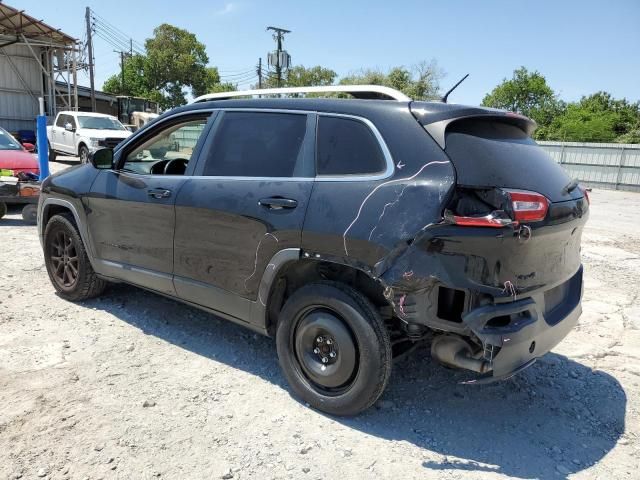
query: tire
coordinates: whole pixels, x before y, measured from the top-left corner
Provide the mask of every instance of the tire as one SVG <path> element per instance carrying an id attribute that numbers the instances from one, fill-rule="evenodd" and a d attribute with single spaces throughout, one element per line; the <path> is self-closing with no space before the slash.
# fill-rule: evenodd
<path id="1" fill-rule="evenodd" d="M 74 222 L 70 214 L 61 214 L 52 216 L 46 226 L 44 236 L 44 249 L 45 263 L 50 280 L 60 296 L 70 301 L 80 301 L 99 296 L 104 290 L 107 283 L 96 275 L 91 265 L 81 238 Z"/>
<path id="2" fill-rule="evenodd" d="M 55 161 L 57 156 L 57 153 L 52 149 L 50 144 L 49 143 L 48 154 L 48 160 L 51 161 Z"/>
<path id="3" fill-rule="evenodd" d="M 279 316 L 276 338 L 279 361 L 285 376 L 294 392 L 314 408 L 333 415 L 356 415 L 374 404 L 386 387 L 392 369 L 392 354 L 389 334 L 377 310 L 365 296 L 348 286 L 335 282 L 322 282 L 304 286 L 291 295 Z"/>
<path id="4" fill-rule="evenodd" d="M 8 210 L 7 204 L 3 202 L 0 202 L 0 219 L 5 216 Z"/>
<path id="5" fill-rule="evenodd" d="M 22 217 L 24 221 L 30 224 L 37 224 L 37 205 L 33 204 L 26 204 L 22 210 Z"/>
<path id="6" fill-rule="evenodd" d="M 82 164 L 85 164 L 89 162 L 89 152 L 88 148 L 84 145 L 80 145 L 78 152 L 78 155 Z"/>

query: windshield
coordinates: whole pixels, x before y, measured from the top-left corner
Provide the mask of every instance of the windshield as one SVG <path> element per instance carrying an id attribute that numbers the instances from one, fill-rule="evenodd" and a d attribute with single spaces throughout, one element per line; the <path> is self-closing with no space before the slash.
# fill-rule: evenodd
<path id="1" fill-rule="evenodd" d="M 22 150 L 22 146 L 7 132 L 0 127 L 0 150 Z"/>
<path id="2" fill-rule="evenodd" d="M 80 128 L 92 129 L 109 130 L 126 130 L 124 126 L 120 122 L 113 118 L 107 117 L 81 116 L 77 117 Z"/>

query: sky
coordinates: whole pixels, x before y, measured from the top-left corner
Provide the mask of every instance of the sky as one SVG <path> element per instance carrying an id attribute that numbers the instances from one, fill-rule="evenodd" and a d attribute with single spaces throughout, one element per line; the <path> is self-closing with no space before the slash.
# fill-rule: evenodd
<path id="1" fill-rule="evenodd" d="M 9 4 L 79 39 L 85 37 L 84 13 L 86 5 L 112 25 L 141 45 L 161 23 L 169 23 L 191 31 L 206 46 L 211 65 L 219 67 L 223 79 L 244 81 L 240 88 L 248 88 L 251 74 L 260 56 L 265 61 L 267 53 L 276 47 L 266 26 L 276 26 L 291 30 L 284 41 L 294 65 L 329 67 L 342 76 L 366 67 L 386 69 L 399 65 L 409 67 L 423 61 L 435 60 L 445 74 L 440 86 L 445 91 L 467 72 L 471 76 L 450 96 L 450 102 L 477 105 L 487 93 L 520 66 L 543 73 L 551 87 L 567 102 L 600 90 L 634 101 L 640 100 L 640 0 L 530 0 L 431 0 L 409 1 L 342 0 L 306 1 L 210 0 L 206 1 L 96 0 L 4 0 Z M 112 46 L 100 38 L 95 38 L 96 87 L 100 88 L 107 77 L 119 71 L 119 57 Z M 88 75 L 79 76 L 80 83 L 88 85 Z"/>

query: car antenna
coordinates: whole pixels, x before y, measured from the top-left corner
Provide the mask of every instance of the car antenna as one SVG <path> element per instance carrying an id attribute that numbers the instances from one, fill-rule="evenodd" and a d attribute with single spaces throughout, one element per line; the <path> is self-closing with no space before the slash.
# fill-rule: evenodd
<path id="1" fill-rule="evenodd" d="M 447 103 L 447 99 L 450 93 L 452 93 L 466 78 L 470 75 L 468 74 L 467 74 L 459 80 L 452 88 L 447 91 L 441 99 L 442 103 Z"/>

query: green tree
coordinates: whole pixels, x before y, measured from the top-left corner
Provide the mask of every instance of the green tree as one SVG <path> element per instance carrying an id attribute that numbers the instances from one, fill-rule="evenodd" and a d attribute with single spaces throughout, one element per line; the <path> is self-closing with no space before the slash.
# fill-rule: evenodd
<path id="1" fill-rule="evenodd" d="M 205 45 L 198 41 L 194 34 L 169 24 L 163 24 L 154 29 L 153 37 L 146 40 L 145 45 L 147 56 L 145 74 L 150 89 L 159 91 L 162 96 L 160 103 L 163 108 L 172 108 L 186 103 L 185 89 L 193 89 L 195 83 L 196 88 L 201 87 L 208 78 L 206 67 L 209 59 L 206 53 Z"/>
<path id="2" fill-rule="evenodd" d="M 504 79 L 502 83 L 493 89 L 491 93 L 487 94 L 482 101 L 483 106 L 503 109 L 519 113 L 535 120 L 539 127 L 536 133 L 536 138 L 545 138 L 547 134 L 547 128 L 556 117 L 563 112 L 565 106 L 547 83 L 545 77 L 536 71 L 529 72 L 524 66 L 514 71 L 511 79 Z"/>
<path id="3" fill-rule="evenodd" d="M 221 83 L 218 70 L 214 67 L 206 67 L 209 61 L 204 44 L 198 41 L 195 35 L 183 29 L 167 24 L 163 24 L 154 29 L 153 36 L 145 41 L 146 55 L 135 55 L 125 60 L 124 69 L 124 86 L 120 73 L 112 76 L 105 81 L 103 88 L 108 93 L 139 96 L 158 102 L 162 109 L 169 109 L 186 103 L 186 94 L 190 93 L 195 97 L 209 92 L 233 90 L 234 86 L 227 83 Z"/>
<path id="4" fill-rule="evenodd" d="M 202 78 L 195 79 L 193 83 L 192 92 L 193 96 L 197 97 L 208 93 L 212 93 L 236 90 L 235 86 L 231 83 L 228 82 L 222 83 L 220 77 L 217 67 L 207 67 L 202 73 Z"/>
<path id="5" fill-rule="evenodd" d="M 337 76 L 336 72 L 330 69 L 324 67 L 318 66 L 307 68 L 301 65 L 290 68 L 283 76 L 281 87 L 321 86 L 333 84 Z M 262 84 L 262 88 L 277 88 L 277 79 L 274 73 L 269 72 L 264 78 Z M 254 85 L 253 88 L 258 88 L 258 85 Z"/>
<path id="6" fill-rule="evenodd" d="M 300 86 L 323 86 L 332 85 L 337 77 L 337 73 L 330 69 L 318 66 L 307 68 L 301 65 L 299 66 L 295 66 L 288 70 L 285 81 L 287 86 L 295 87 Z"/>
<path id="7" fill-rule="evenodd" d="M 364 69 L 344 77 L 340 80 L 340 84 L 370 84 L 387 86 L 401 91 L 411 98 L 418 100 L 434 99 L 439 98 L 440 82 L 443 76 L 442 72 L 435 61 L 423 62 L 408 68 L 400 66 L 392 68 L 386 73 L 379 69 Z"/>
<path id="8" fill-rule="evenodd" d="M 630 103 L 626 99 L 618 100 L 614 99 L 611 94 L 601 91 L 581 98 L 579 102 L 569 104 L 564 112 L 551 122 L 546 133 L 547 138 L 554 140 L 584 142 L 627 142 L 632 143 L 640 140 L 640 103 Z"/>
<path id="9" fill-rule="evenodd" d="M 124 67 L 124 86 L 121 73 L 113 75 L 106 80 L 103 86 L 103 90 L 108 93 L 119 95 L 126 95 L 147 97 L 149 94 L 148 86 L 145 80 L 145 68 L 146 56 L 137 54 L 131 57 L 125 58 Z"/>

